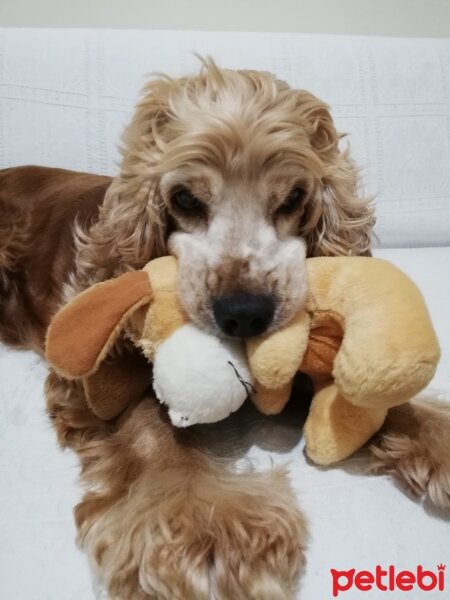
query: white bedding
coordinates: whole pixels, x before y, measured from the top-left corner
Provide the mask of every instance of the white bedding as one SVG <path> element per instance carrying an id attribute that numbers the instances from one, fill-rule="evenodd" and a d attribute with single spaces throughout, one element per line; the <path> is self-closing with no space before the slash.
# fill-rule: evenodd
<path id="1" fill-rule="evenodd" d="M 86 560 L 74 545 L 75 531 L 70 510 L 80 497 L 75 456 L 69 452 L 62 453 L 57 446 L 54 434 L 45 415 L 42 387 L 47 367 L 33 353 L 13 351 L 0 346 L 0 507 L 0 571 L 2 582 L 1 598 L 9 600 L 91 600 L 95 597 Z M 293 484 L 310 525 L 311 535 L 307 568 L 298 597 L 304 600 L 332 600 L 329 569 L 373 568 L 377 565 L 395 564 L 398 568 L 413 569 L 419 564 L 435 569 L 439 562 L 450 563 L 450 524 L 408 498 L 387 477 L 368 477 L 357 474 L 362 458 L 356 457 L 348 461 L 344 468 L 320 470 L 306 463 L 302 450 L 301 432 L 294 423 L 283 422 L 278 424 L 259 419 L 252 429 L 247 424 L 226 430 L 227 438 L 251 445 L 248 455 L 258 468 L 269 467 L 271 459 L 276 464 L 288 462 Z M 442 347 L 442 361 L 428 393 L 450 400 L 450 321 L 448 317 L 449 279 L 447 274 L 450 261 L 450 248 L 384 250 L 376 253 L 390 259 L 412 276 L 424 292 Z M 411 599 L 443 600 L 443 593 L 434 592 L 415 592 Z M 370 600 L 387 598 L 385 593 L 371 591 Z M 348 594 L 341 597 L 352 600 L 367 596 Z"/>

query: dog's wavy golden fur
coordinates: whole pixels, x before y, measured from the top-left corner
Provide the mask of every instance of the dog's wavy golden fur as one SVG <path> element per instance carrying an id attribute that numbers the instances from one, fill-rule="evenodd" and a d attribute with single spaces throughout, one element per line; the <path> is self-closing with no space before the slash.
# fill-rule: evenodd
<path id="1" fill-rule="evenodd" d="M 214 296 L 239 287 L 265 291 L 268 279 L 277 305 L 272 328 L 288 319 L 305 284 L 301 274 L 305 255 L 369 254 L 374 210 L 357 192 L 357 172 L 346 150 L 339 149 L 339 139 L 327 106 L 307 91 L 294 90 L 268 73 L 223 70 L 207 61 L 198 76 L 176 79 L 158 77 L 148 84 L 124 136 L 122 169 L 116 179 L 31 166 L 0 171 L 0 339 L 10 344 L 43 351 L 45 331 L 52 314 L 65 300 L 94 283 L 143 266 L 148 260 L 171 251 L 179 255 L 181 267 L 180 298 L 190 316 L 204 327 L 218 331 L 210 305 Z M 201 450 L 189 433 L 175 430 L 149 391 L 114 421 L 101 421 L 87 409 L 82 382 L 64 380 L 51 371 L 46 382 L 47 407 L 61 444 L 76 450 L 88 490 L 75 512 L 80 541 L 115 599 L 202 600 L 278 600 L 292 598 L 303 560 L 306 540 L 305 523 L 283 471 L 240 474 Z M 450 507 L 450 416 L 445 407 L 411 404 L 393 410 L 372 446 L 373 468 L 392 473 L 411 489 L 441 507 Z M 114 360 L 131 360 L 124 343 L 115 349 Z"/>

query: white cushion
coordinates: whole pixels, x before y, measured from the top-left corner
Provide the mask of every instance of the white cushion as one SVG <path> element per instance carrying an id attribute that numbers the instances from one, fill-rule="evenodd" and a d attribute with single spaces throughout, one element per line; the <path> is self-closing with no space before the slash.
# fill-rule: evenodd
<path id="1" fill-rule="evenodd" d="M 365 188 L 368 193 L 377 194 L 378 232 L 382 245 L 386 247 L 450 245 L 450 41 L 435 39 L 400 39 L 320 35 L 217 32 L 2 29 L 0 36 L 0 166 L 34 163 L 104 173 L 116 173 L 118 156 L 116 148 L 120 132 L 127 121 L 140 89 L 150 72 L 157 71 L 178 75 L 196 71 L 199 63 L 192 53 L 209 54 L 225 67 L 270 70 L 297 87 L 308 89 L 331 104 L 339 130 L 348 132 L 356 161 L 365 169 Z"/>

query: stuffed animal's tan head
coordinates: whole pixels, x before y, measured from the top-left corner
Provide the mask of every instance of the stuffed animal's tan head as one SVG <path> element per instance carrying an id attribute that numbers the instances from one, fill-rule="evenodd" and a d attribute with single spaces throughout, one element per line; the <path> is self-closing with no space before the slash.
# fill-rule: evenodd
<path id="1" fill-rule="evenodd" d="M 60 309 L 53 319 L 47 333 L 46 346 L 46 357 L 51 366 L 62 376 L 69 379 L 83 379 L 87 398 L 93 412 L 102 419 L 112 419 L 127 406 L 132 399 L 151 384 L 151 363 L 155 347 L 175 329 L 185 322 L 185 317 L 175 293 L 177 264 L 173 257 L 168 256 L 152 261 L 143 270 L 126 273 L 116 278 L 95 285 L 80 294 L 76 298 Z M 116 358 L 108 356 L 119 338 L 125 331 L 141 352 L 127 353 Z"/>

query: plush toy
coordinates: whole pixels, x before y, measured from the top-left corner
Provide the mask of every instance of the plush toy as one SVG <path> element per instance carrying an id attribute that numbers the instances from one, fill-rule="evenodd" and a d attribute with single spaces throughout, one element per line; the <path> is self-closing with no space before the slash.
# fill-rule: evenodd
<path id="1" fill-rule="evenodd" d="M 145 268 L 96 285 L 81 294 L 57 313 L 47 333 L 47 357 L 51 365 L 66 378 L 83 378 L 92 410 L 102 418 L 113 418 L 132 400 L 131 396 L 150 383 L 150 371 L 139 370 L 139 376 L 126 369 L 106 368 L 104 360 L 120 335 L 125 333 L 153 366 L 153 386 L 158 399 L 168 406 L 172 422 L 179 426 L 218 421 L 237 409 L 249 395 L 262 413 L 273 414 L 281 411 L 289 398 L 294 377 L 298 370 L 310 374 L 315 387 L 315 394 L 305 426 L 307 453 L 315 463 L 326 465 L 344 459 L 362 446 L 381 426 L 390 407 L 403 403 L 424 388 L 433 377 L 439 357 L 438 343 L 422 296 L 410 279 L 390 263 L 380 259 L 357 257 L 317 258 L 307 260 L 309 292 L 306 305 L 287 326 L 271 334 L 242 342 L 220 340 L 189 323 L 176 297 L 177 263 L 173 257 L 163 257 L 149 263 Z M 105 388 L 105 381 L 110 383 L 114 371 L 116 384 Z"/>
<path id="2" fill-rule="evenodd" d="M 134 271 L 91 287 L 61 309 L 52 321 L 47 334 L 46 353 L 49 363 L 62 375 L 70 379 L 84 378 L 87 398 L 93 412 L 102 419 L 111 419 L 127 406 L 135 395 L 152 383 L 152 374 L 148 364 L 153 363 L 153 387 L 158 399 L 169 407 L 169 415 L 173 424 L 182 427 L 198 423 L 216 422 L 226 417 L 240 407 L 248 396 L 252 379 L 248 366 L 243 345 L 236 340 L 223 340 L 205 332 L 189 322 L 178 301 L 176 293 L 177 263 L 173 257 L 167 256 L 149 262 L 142 271 Z M 102 362 L 124 331 L 147 359 L 146 369 L 136 357 L 135 371 L 128 377 L 122 361 L 114 361 L 112 367 L 105 372 Z M 118 368 L 121 372 L 112 385 L 108 385 Z"/>

